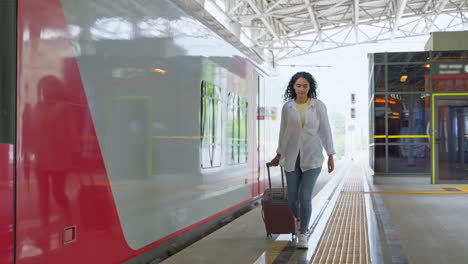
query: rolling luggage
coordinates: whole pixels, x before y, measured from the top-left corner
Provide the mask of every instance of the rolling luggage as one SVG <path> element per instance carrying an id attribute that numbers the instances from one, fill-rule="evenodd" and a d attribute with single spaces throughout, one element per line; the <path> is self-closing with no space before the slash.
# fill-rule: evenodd
<path id="1" fill-rule="evenodd" d="M 274 234 L 291 234 L 293 241 L 296 235 L 295 224 L 295 219 L 291 210 L 288 205 L 287 194 L 284 183 L 284 174 L 283 169 L 280 165 L 281 172 L 282 188 L 272 188 L 271 181 L 270 170 L 271 162 L 266 164 L 268 173 L 269 187 L 264 193 L 262 200 L 262 217 L 265 224 L 266 231 L 267 233 L 267 237 L 271 237 L 273 233 Z"/>

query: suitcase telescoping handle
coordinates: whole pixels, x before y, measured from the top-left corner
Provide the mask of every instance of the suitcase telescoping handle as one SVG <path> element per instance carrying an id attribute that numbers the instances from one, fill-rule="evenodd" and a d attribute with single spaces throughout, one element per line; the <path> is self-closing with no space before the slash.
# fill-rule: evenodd
<path id="1" fill-rule="evenodd" d="M 271 162 L 267 162 L 266 165 L 268 173 L 269 187 L 270 192 L 272 189 L 271 179 L 270 172 L 270 167 L 273 166 Z M 285 193 L 284 176 L 283 167 L 280 165 L 279 164 L 281 171 L 281 175 L 282 187 L 283 193 Z"/>

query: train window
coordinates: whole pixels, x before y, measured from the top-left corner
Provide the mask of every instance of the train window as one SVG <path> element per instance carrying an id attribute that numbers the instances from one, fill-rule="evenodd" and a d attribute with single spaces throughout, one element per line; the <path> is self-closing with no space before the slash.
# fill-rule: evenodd
<path id="1" fill-rule="evenodd" d="M 228 139 L 227 137 L 228 145 L 227 149 L 229 160 L 229 164 L 236 164 L 238 159 L 237 142 L 238 138 L 237 137 L 238 126 L 236 121 L 238 112 L 238 106 L 237 102 L 239 97 L 231 93 L 230 92 L 228 100 L 228 128 L 227 126 L 228 134 Z"/>
<path id="2" fill-rule="evenodd" d="M 201 168 L 212 168 L 221 166 L 221 151 L 222 143 L 221 145 L 222 131 L 222 115 L 221 95 L 219 87 L 217 87 L 205 81 L 202 81 L 201 86 L 201 115 L 200 122 L 201 158 Z"/>
<path id="3" fill-rule="evenodd" d="M 238 164 L 247 162 L 248 153 L 247 142 L 247 108 L 248 104 L 246 99 L 240 97 L 232 93 L 229 94 L 228 105 L 228 150 L 229 164 Z"/>
<path id="4" fill-rule="evenodd" d="M 240 137 L 239 156 L 239 163 L 246 163 L 248 158 L 248 139 L 247 141 L 248 133 L 248 103 L 246 99 L 241 99 L 240 102 L 240 117 L 239 121 L 240 127 L 239 139 Z"/>

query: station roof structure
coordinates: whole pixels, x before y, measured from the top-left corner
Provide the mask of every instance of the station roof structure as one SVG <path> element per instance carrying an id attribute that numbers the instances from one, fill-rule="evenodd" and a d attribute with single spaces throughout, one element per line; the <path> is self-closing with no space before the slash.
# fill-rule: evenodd
<path id="1" fill-rule="evenodd" d="M 196 0 L 199 4 L 205 7 L 219 21 L 238 36 L 240 41 L 258 53 L 270 53 L 276 61 L 330 49 L 365 43 L 372 43 L 399 38 L 426 35 L 434 31 L 453 31 L 468 30 L 468 0 Z"/>

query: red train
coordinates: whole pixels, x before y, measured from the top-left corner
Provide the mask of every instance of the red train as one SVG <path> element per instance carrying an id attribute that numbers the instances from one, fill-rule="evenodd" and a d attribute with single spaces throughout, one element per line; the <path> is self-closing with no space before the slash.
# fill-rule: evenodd
<path id="1" fill-rule="evenodd" d="M 257 65 L 247 55 L 219 36 L 206 21 L 202 23 L 189 9 L 189 1 L 158 0 L 154 1 L 48 0 L 7 0 L 0 9 L 0 31 L 2 35 L 0 80 L 0 263 L 30 264 L 35 263 L 147 263 L 159 256 L 162 248 L 226 214 L 230 214 L 257 198 L 264 190 L 264 175 L 260 168 L 266 158 L 264 153 L 272 153 L 270 136 L 266 133 L 273 122 L 263 117 L 257 119 L 257 108 L 267 105 L 263 76 Z"/>

